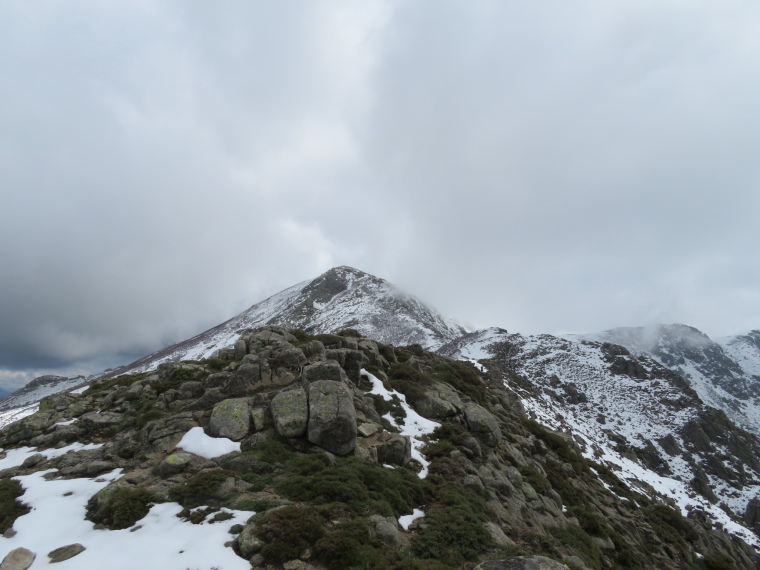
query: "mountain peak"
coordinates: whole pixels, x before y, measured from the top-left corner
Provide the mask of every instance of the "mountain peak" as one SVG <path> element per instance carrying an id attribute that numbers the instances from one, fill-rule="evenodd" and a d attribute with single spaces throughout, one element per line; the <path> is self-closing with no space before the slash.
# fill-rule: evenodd
<path id="1" fill-rule="evenodd" d="M 419 344 L 433 350 L 463 334 L 463 327 L 441 315 L 414 297 L 402 293 L 386 280 L 349 266 L 337 266 L 315 278 L 290 287 L 256 304 L 237 316 L 192 338 L 173 345 L 105 375 L 110 377 L 128 372 L 148 370 L 161 363 L 183 359 L 201 359 L 231 345 L 243 330 L 269 325 L 281 326 L 290 329 L 301 329 L 310 334 L 331 333 L 350 328 L 368 337 L 386 344 L 397 345 Z"/>

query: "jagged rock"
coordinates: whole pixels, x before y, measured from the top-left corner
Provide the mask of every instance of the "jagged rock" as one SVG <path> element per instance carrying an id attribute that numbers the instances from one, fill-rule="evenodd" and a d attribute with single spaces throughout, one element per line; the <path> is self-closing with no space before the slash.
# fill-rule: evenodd
<path id="1" fill-rule="evenodd" d="M 494 416 L 480 405 L 473 403 L 469 403 L 464 406 L 465 418 L 470 431 L 486 443 L 490 445 L 495 445 L 501 440 L 502 434 L 497 421 Z"/>
<path id="2" fill-rule="evenodd" d="M 484 562 L 476 566 L 474 570 L 569 570 L 569 567 L 553 560 L 542 556 L 522 556 L 503 560 L 497 560 Z"/>
<path id="3" fill-rule="evenodd" d="M 305 433 L 309 419 L 309 406 L 306 392 L 300 388 L 289 390 L 281 392 L 275 395 L 271 403 L 271 412 L 275 428 L 282 437 L 291 438 L 300 437 Z"/>
<path id="4" fill-rule="evenodd" d="M 209 434 L 215 437 L 223 437 L 228 438 L 234 441 L 239 441 L 247 435 L 250 425 L 250 412 L 247 399 L 243 398 L 223 400 L 214 407 L 211 416 L 209 427 Z"/>
<path id="5" fill-rule="evenodd" d="M 344 383 L 334 381 L 324 380 L 311 383 L 308 388 L 309 392 L 309 409 L 308 440 L 313 443 L 337 455 L 346 455 L 352 452 L 356 445 L 356 412 L 351 394 Z"/>
<path id="6" fill-rule="evenodd" d="M 155 473 L 161 477 L 166 478 L 181 472 L 190 464 L 192 457 L 190 454 L 182 452 L 177 452 L 165 457 L 155 469 Z"/>
<path id="7" fill-rule="evenodd" d="M 348 383 L 348 377 L 343 369 L 338 362 L 331 360 L 320 362 L 305 367 L 302 374 L 305 381 L 310 383 L 322 380 L 330 380 L 338 382 Z"/>
<path id="8" fill-rule="evenodd" d="M 36 554 L 26 548 L 20 547 L 9 552 L 0 563 L 0 570 L 27 570 L 33 563 L 36 557 Z"/>
<path id="9" fill-rule="evenodd" d="M 411 459 L 411 439 L 407 436 L 403 436 L 394 434 L 388 441 L 377 446 L 377 453 L 378 461 L 382 464 L 396 465 L 405 466 Z"/>
<path id="10" fill-rule="evenodd" d="M 78 555 L 86 549 L 82 544 L 77 543 L 57 548 L 48 553 L 49 561 L 50 564 L 65 561 Z"/>

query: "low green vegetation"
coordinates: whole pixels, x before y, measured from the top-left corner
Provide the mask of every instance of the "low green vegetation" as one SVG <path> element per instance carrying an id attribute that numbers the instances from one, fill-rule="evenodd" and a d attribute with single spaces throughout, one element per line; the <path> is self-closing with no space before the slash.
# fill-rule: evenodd
<path id="1" fill-rule="evenodd" d="M 102 524 L 112 530 L 128 528 L 148 514 L 151 504 L 157 501 L 157 497 L 147 489 L 136 487 L 119 487 L 109 494 L 103 504 L 98 506 L 96 500 L 97 495 L 91 499 L 87 506 L 86 519 Z"/>
<path id="2" fill-rule="evenodd" d="M 325 520 L 317 508 L 310 506 L 292 505 L 266 513 L 257 523 L 257 534 L 267 543 L 262 550 L 262 554 L 269 563 L 278 564 L 296 558 L 324 535 Z"/>
<path id="3" fill-rule="evenodd" d="M 479 554 L 495 546 L 483 523 L 489 520 L 490 510 L 484 500 L 474 493 L 435 475 L 431 475 L 433 500 L 429 503 L 426 512 L 426 525 L 412 541 L 412 552 L 417 557 L 435 560 L 452 567 L 458 567 L 467 561 L 475 561 Z"/>
<path id="4" fill-rule="evenodd" d="M 202 505 L 223 503 L 223 499 L 218 496 L 220 488 L 227 479 L 234 476 L 233 472 L 222 469 L 209 469 L 200 472 L 181 484 L 175 486 L 170 489 L 169 494 L 170 499 L 179 503 L 184 507 L 192 508 Z"/>
<path id="5" fill-rule="evenodd" d="M 2 479 L 0 482 L 0 535 L 11 527 L 17 518 L 26 514 L 31 510 L 17 499 L 25 493 L 19 482 L 11 479 Z"/>
<path id="6" fill-rule="evenodd" d="M 482 405 L 486 403 L 487 388 L 473 365 L 469 363 L 460 361 L 448 361 L 436 363 L 432 366 L 431 377 L 438 382 L 444 382 L 449 384 Z"/>
<path id="7" fill-rule="evenodd" d="M 388 371 L 388 380 L 391 388 L 405 395 L 408 401 L 413 404 L 418 401 L 423 400 L 426 396 L 425 386 L 431 386 L 433 382 L 428 376 L 408 365 L 403 363 L 397 363 L 391 365 Z"/>
<path id="8" fill-rule="evenodd" d="M 316 505 L 322 505 L 332 503 L 342 503 L 358 515 L 379 514 L 385 516 L 398 516 L 411 513 L 414 507 L 424 503 L 428 486 L 409 469 L 388 469 L 377 464 L 353 457 L 338 460 L 333 466 L 324 454 L 316 454 L 296 457 L 286 464 L 286 474 L 274 483 L 275 489 L 284 496 L 295 501 L 309 501 Z"/>
<path id="9" fill-rule="evenodd" d="M 147 376 L 147 373 L 139 373 L 135 374 L 128 374 L 119 376 L 115 378 L 100 382 L 94 382 L 82 393 L 85 396 L 96 394 L 100 392 L 109 390 L 114 387 L 121 386 L 129 387 L 136 382 L 143 379 Z"/>

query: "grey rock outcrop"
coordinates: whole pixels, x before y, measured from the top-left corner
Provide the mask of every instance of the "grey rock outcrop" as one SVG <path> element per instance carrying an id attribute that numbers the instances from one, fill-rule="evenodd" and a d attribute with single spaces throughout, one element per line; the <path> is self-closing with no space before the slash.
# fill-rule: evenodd
<path id="1" fill-rule="evenodd" d="M 303 370 L 303 376 L 304 380 L 310 383 L 322 380 L 329 380 L 347 383 L 349 378 L 339 363 L 333 360 L 329 360 L 306 366 Z"/>
<path id="2" fill-rule="evenodd" d="M 219 437 L 224 437 L 236 441 L 243 439 L 248 432 L 250 425 L 250 411 L 247 399 L 241 398 L 223 400 L 214 407 L 211 416 L 209 427 L 210 436 Z"/>
<path id="3" fill-rule="evenodd" d="M 309 407 L 306 392 L 300 388 L 284 391 L 274 395 L 271 404 L 271 411 L 275 428 L 282 437 L 291 438 L 301 437 L 306 431 L 309 418 Z"/>
<path id="4" fill-rule="evenodd" d="M 346 455 L 352 452 L 356 445 L 356 412 L 351 394 L 344 383 L 334 381 L 324 380 L 315 382 L 309 385 L 309 409 L 308 440 L 313 443 L 337 455 Z"/>
<path id="5" fill-rule="evenodd" d="M 495 417 L 484 408 L 477 404 L 473 403 L 467 403 L 464 407 L 465 418 L 470 431 L 484 442 L 491 445 L 497 444 L 502 438 L 502 434 L 497 421 Z"/>
<path id="6" fill-rule="evenodd" d="M 378 461 L 382 464 L 406 466 L 411 459 L 411 441 L 408 436 L 394 435 L 387 441 L 377 447 L 377 453 Z"/>

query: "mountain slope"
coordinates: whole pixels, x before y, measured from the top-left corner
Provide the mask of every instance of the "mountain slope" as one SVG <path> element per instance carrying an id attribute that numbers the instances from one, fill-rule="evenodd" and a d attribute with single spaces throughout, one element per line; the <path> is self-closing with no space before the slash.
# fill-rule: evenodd
<path id="1" fill-rule="evenodd" d="M 634 488 L 647 487 L 674 500 L 686 514 L 695 509 L 702 511 L 722 526 L 747 537 L 747 529 L 742 527 L 755 519 L 754 500 L 760 492 L 760 442 L 756 436 L 737 427 L 721 411 L 706 405 L 683 377 L 647 355 L 635 355 L 625 348 L 611 343 L 554 337 L 550 335 L 522 336 L 497 328 L 470 334 L 439 349 L 439 353 L 452 357 L 477 359 L 487 367 L 503 371 L 508 385 L 521 396 L 525 407 L 532 416 L 554 429 L 569 433 L 581 444 L 586 457 L 600 461 L 611 467 Z M 719 507 L 718 502 L 732 513 L 731 518 Z"/>
<path id="2" fill-rule="evenodd" d="M 84 384 L 87 380 L 82 376 L 73 378 L 51 375 L 47 375 L 36 378 L 20 389 L 0 398 L 0 410 L 16 408 L 28 405 L 38 401 L 49 395 L 70 390 Z"/>
<path id="3" fill-rule="evenodd" d="M 676 510 L 629 489 L 605 466 L 583 458 L 573 439 L 528 420 L 517 395 L 506 387 L 493 362 L 488 373 L 413 346 L 403 348 L 380 344 L 352 334 L 312 336 L 272 326 L 244 332 L 236 341 L 236 349 L 213 360 L 164 364 L 155 371 L 94 382 L 84 393 L 48 396 L 35 414 L 0 430 L 0 478 L 5 502 L 0 557 L 25 547 L 37 555 L 35 568 L 48 565 L 44 554 L 66 552 L 78 569 L 185 568 L 340 570 L 352 568 L 384 568 L 388 570 L 482 570 L 502 568 L 701 570 L 758 568 L 760 554 L 744 542 L 712 528 L 711 521 L 696 512 L 684 519 Z"/>
<path id="4" fill-rule="evenodd" d="M 268 325 L 282 326 L 289 329 L 300 329 L 310 333 L 330 333 L 349 328 L 355 329 L 368 337 L 386 344 L 399 345 L 419 344 L 426 348 L 434 349 L 464 333 L 464 329 L 453 321 L 445 318 L 415 298 L 399 292 L 391 283 L 351 267 L 341 266 L 332 269 L 312 280 L 295 285 L 257 304 L 235 317 L 196 336 L 156 352 L 128 365 L 106 373 L 105 378 L 132 371 L 142 371 L 154 368 L 160 363 L 186 359 L 199 359 L 208 357 L 217 351 L 231 346 L 243 330 Z"/>
<path id="5" fill-rule="evenodd" d="M 624 346 L 637 355 L 643 355 L 654 359 L 683 376 L 705 404 L 723 410 L 733 422 L 760 436 L 760 332 L 754 331 L 748 335 L 726 338 L 717 343 L 695 328 L 680 324 L 672 324 L 653 327 L 619 328 L 580 337 L 589 340 L 605 341 Z"/>

